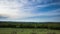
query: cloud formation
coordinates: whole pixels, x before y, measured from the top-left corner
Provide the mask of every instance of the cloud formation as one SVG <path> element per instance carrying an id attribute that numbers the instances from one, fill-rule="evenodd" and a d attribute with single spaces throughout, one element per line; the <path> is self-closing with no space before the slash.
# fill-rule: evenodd
<path id="1" fill-rule="evenodd" d="M 23 20 L 23 21 L 26 20 L 26 21 L 37 21 L 38 20 L 38 21 L 45 21 L 45 19 L 47 19 L 47 21 L 49 20 L 49 21 L 51 20 L 54 21 L 54 19 L 58 18 L 60 16 L 60 0 L 0 0 L 0 15 L 3 15 L 3 16 L 0 16 L 1 18 L 0 18 L 0 21 L 2 19 L 4 20 L 4 19 L 8 19 L 8 20 L 20 20 L 20 21 Z M 58 17 L 55 18 L 54 17 L 49 20 L 49 18 L 45 18 L 45 16 L 51 17 L 51 16 L 56 16 L 56 15 L 59 15 Z M 39 18 L 38 17 L 33 19 L 33 20 L 32 17 L 40 16 Z M 39 20 L 41 16 L 44 16 L 44 17 L 43 17 L 44 19 L 41 18 L 41 20 Z M 60 19 L 57 19 L 56 21 L 58 20 L 58 21 L 60 21 Z M 31 19 L 29 20 L 29 18 Z M 7 17 L 5 18 L 5 17 Z M 28 19 L 27 18 L 28 18 Z M 54 19 L 53 18 L 54 18 Z M 26 20 L 27 19 L 27 20 Z"/>

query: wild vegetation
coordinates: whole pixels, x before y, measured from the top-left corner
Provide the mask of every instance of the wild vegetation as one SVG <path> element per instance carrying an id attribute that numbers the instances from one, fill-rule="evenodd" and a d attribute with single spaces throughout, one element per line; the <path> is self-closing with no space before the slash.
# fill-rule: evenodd
<path id="1" fill-rule="evenodd" d="M 0 34 L 60 34 L 60 22 L 39 22 L 41 23 L 37 22 L 0 22 Z"/>
<path id="2" fill-rule="evenodd" d="M 0 34 L 60 34 L 60 30 L 52 30 L 48 29 L 36 28 L 38 29 L 34 28 L 0 28 Z"/>
<path id="3" fill-rule="evenodd" d="M 45 28 L 49 29 L 47 28 L 52 29 L 56 29 L 60 30 L 60 23 L 56 22 L 55 23 L 53 22 L 47 22 L 45 23 L 46 22 L 42 23 L 35 22 L 37 23 L 31 22 L 0 22 L 0 27 L 4 27 L 2 28 L 6 27 L 5 28 L 11 27 L 9 28 Z"/>

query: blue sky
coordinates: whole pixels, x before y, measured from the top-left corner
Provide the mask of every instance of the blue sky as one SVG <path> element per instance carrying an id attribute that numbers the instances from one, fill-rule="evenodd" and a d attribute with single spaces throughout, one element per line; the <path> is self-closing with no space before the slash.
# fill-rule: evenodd
<path id="1" fill-rule="evenodd" d="M 0 0 L 0 21 L 17 21 L 30 22 L 60 22 L 60 0 Z"/>

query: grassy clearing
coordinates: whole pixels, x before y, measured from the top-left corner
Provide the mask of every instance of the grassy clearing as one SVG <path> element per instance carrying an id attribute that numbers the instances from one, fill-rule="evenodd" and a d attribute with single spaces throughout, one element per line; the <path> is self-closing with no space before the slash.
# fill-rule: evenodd
<path id="1" fill-rule="evenodd" d="M 55 30 L 43 29 L 39 28 L 41 29 L 35 29 L 23 28 L 0 28 L 0 34 L 60 34 L 60 30 Z"/>

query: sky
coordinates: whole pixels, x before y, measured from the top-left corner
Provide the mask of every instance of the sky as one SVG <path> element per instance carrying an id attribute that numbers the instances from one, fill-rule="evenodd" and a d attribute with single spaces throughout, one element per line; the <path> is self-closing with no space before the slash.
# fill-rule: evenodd
<path id="1" fill-rule="evenodd" d="M 22 22 L 20 21 L 25 22 L 60 22 L 60 0 L 0 0 L 0 21 L 15 21 Z"/>

